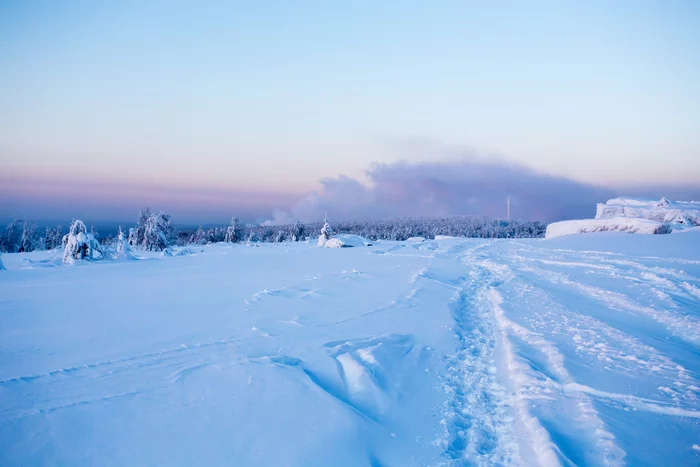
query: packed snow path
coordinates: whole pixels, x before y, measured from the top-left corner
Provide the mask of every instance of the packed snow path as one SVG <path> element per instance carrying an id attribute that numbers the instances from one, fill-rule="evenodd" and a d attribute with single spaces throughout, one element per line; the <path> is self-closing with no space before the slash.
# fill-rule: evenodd
<path id="1" fill-rule="evenodd" d="M 2 256 L 8 271 L 0 271 L 0 465 L 54 464 L 125 465 L 181 464 L 310 465 L 697 465 L 700 461 L 700 236 L 692 232 L 654 237 L 602 234 L 547 240 L 489 241 L 445 238 L 379 243 L 372 247 L 331 250 L 304 244 L 249 246 L 210 245 L 191 256 L 58 266 L 48 253 Z"/>

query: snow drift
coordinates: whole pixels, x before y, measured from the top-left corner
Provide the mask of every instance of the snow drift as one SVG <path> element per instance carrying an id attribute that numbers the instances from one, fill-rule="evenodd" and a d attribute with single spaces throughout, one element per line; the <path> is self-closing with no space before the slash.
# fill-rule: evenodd
<path id="1" fill-rule="evenodd" d="M 694 201 L 673 201 L 663 197 L 659 201 L 654 200 L 630 198 L 613 198 L 604 203 L 598 203 L 596 211 L 596 219 L 631 218 L 647 219 L 658 222 L 674 224 L 673 228 L 680 228 L 700 225 L 700 202 Z"/>
<path id="2" fill-rule="evenodd" d="M 371 242 L 364 238 L 356 235 L 337 235 L 324 242 L 323 246 L 327 248 L 343 248 L 354 247 L 371 246 Z"/>
<path id="3" fill-rule="evenodd" d="M 667 224 L 647 219 L 643 219 L 622 217 L 614 218 L 575 220 L 556 222 L 548 225 L 546 231 L 545 238 L 553 238 L 572 234 L 611 231 L 646 234 L 666 234 L 671 232 L 672 228 Z"/>

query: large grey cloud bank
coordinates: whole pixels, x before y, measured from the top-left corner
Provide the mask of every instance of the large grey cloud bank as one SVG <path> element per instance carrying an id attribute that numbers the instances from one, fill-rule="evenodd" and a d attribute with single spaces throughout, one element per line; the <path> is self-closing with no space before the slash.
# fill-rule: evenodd
<path id="1" fill-rule="evenodd" d="M 355 179 L 343 176 L 321 180 L 322 189 L 303 198 L 289 211 L 278 210 L 269 223 L 286 223 L 296 219 L 307 221 L 319 220 L 327 212 L 330 217 L 339 220 L 381 219 L 400 216 L 433 216 L 474 215 L 506 218 L 506 199 L 511 196 L 512 218 L 548 221 L 594 217 L 596 204 L 617 196 L 640 196 L 658 199 L 662 196 L 679 199 L 700 199 L 700 186 L 661 186 L 639 185 L 616 188 L 597 186 L 562 177 L 545 174 L 523 166 L 500 161 L 485 161 L 474 159 L 464 159 L 459 161 L 414 163 L 402 162 L 374 165 L 366 174 L 371 183 L 367 186 Z"/>
<path id="2" fill-rule="evenodd" d="M 290 212 L 277 211 L 273 222 L 282 222 L 297 218 L 303 221 L 317 220 L 327 212 L 333 219 L 361 219 L 403 216 L 429 216 L 480 215 L 494 217 L 506 217 L 506 197 L 512 198 L 512 217 L 517 218 L 549 221 L 559 219 L 590 217 L 595 213 L 595 204 L 617 195 L 614 190 L 582 183 L 571 179 L 544 174 L 519 165 L 500 162 L 467 159 L 453 162 L 438 162 L 377 164 L 366 172 L 371 184 L 367 186 L 354 179 L 343 176 L 321 180 L 322 189 L 301 199 Z"/>

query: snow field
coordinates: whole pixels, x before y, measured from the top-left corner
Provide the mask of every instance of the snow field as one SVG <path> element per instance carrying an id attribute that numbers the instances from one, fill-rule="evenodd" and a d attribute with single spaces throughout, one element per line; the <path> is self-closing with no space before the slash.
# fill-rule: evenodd
<path id="1" fill-rule="evenodd" d="M 638 236 L 610 233 L 568 236 L 549 240 L 490 241 L 444 237 L 377 243 L 370 247 L 328 249 L 302 243 L 253 246 L 220 244 L 198 247 L 185 256 L 162 257 L 155 253 L 134 252 L 135 260 L 62 265 L 48 252 L 2 255 L 6 270 L 0 276 L 0 465 L 52 464 L 178 465 L 191 464 L 288 465 L 688 465 L 700 462 L 700 359 L 700 236 L 691 230 L 683 235 Z"/>

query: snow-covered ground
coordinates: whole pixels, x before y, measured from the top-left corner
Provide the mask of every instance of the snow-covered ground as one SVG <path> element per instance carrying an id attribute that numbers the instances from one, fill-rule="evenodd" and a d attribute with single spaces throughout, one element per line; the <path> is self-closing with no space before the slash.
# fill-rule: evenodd
<path id="1" fill-rule="evenodd" d="M 672 232 L 672 228 L 667 224 L 647 219 L 619 217 L 617 218 L 589 219 L 560 221 L 552 223 L 547 226 L 545 238 L 553 238 L 572 234 L 587 233 L 606 232 L 610 231 L 631 233 L 648 234 L 666 234 Z"/>
<path id="2" fill-rule="evenodd" d="M 515 465 L 698 465 L 700 454 L 700 230 L 680 234 L 640 236 L 616 233 L 574 235 L 547 240 L 412 239 L 405 242 L 379 242 L 370 247 L 326 249 L 303 243 L 252 246 L 221 244 L 197 247 L 191 255 L 167 257 L 141 253 L 146 259 L 60 265 L 45 253 L 2 255 L 6 271 L 0 272 L 0 465 Z"/>

